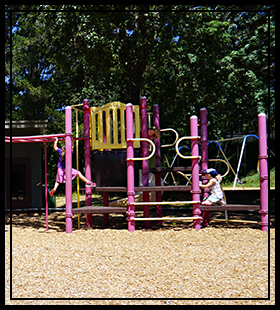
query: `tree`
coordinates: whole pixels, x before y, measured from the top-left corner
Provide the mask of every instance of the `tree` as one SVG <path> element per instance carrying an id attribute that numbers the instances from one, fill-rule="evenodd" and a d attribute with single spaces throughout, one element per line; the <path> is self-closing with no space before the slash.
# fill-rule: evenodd
<path id="1" fill-rule="evenodd" d="M 9 7 L 20 11 L 12 13 L 14 27 L 13 42 L 13 98 L 14 118 L 47 118 L 56 122 L 57 112 L 66 105 L 81 102 L 83 98 L 88 97 L 94 105 L 100 105 L 112 100 L 117 100 L 139 104 L 140 95 L 147 95 L 150 106 L 155 103 L 160 104 L 162 127 L 180 128 L 180 134 L 186 134 L 188 130 L 188 119 L 193 114 L 198 114 L 201 107 L 206 106 L 211 124 L 210 133 L 214 138 L 241 132 L 256 131 L 256 114 L 261 111 L 268 112 L 268 88 L 270 88 L 272 102 L 271 119 L 274 120 L 274 102 L 275 24 L 274 7 L 261 5 L 251 6 L 206 6 L 196 7 L 192 5 L 132 5 L 128 6 L 96 5 L 48 5 L 32 6 L 24 5 Z M 6 63 L 5 72 L 6 94 L 9 93 L 8 75 L 9 71 L 9 47 L 6 43 L 5 56 Z M 270 63 L 268 66 L 268 15 L 270 10 Z M 9 42 L 9 14 L 6 14 L 6 41 Z M 30 8 L 37 11 L 23 12 L 19 10 Z M 268 84 L 270 70 L 271 85 Z"/>

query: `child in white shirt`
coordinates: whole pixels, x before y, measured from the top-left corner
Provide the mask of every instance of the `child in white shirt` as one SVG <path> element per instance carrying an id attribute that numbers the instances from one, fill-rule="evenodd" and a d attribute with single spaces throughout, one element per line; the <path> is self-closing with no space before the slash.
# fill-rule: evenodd
<path id="1" fill-rule="evenodd" d="M 199 186 L 202 188 L 209 188 L 210 190 L 210 195 L 203 200 L 202 205 L 206 205 L 209 206 L 215 204 L 225 205 L 225 203 L 223 199 L 223 192 L 220 183 L 222 179 L 221 177 L 216 170 L 216 169 L 211 168 L 206 170 L 204 169 L 203 168 L 202 173 L 206 176 L 209 181 L 207 184 L 200 184 Z"/>

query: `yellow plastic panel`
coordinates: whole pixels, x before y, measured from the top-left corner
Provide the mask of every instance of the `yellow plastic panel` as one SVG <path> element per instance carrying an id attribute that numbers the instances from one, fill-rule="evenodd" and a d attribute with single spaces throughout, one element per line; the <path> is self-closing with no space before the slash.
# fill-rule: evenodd
<path id="1" fill-rule="evenodd" d="M 126 104 L 119 102 L 112 102 L 100 107 L 91 107 L 91 146 L 92 150 L 101 149 L 126 149 L 126 130 L 125 125 L 126 121 L 125 114 L 126 108 Z M 135 138 L 140 138 L 140 129 L 139 110 L 139 106 L 133 106 L 134 132 Z M 140 141 L 134 141 L 134 148 L 140 148 Z M 104 133 L 105 127 L 106 129 Z"/>

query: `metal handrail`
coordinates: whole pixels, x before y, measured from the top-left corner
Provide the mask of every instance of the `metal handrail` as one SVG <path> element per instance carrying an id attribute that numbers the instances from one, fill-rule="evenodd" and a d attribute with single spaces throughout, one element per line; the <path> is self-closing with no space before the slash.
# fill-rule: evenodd
<path id="1" fill-rule="evenodd" d="M 223 178 L 229 173 L 230 169 L 229 165 L 228 164 L 225 160 L 221 159 L 208 159 L 208 163 L 210 161 L 220 161 L 226 164 L 227 168 L 227 170 L 225 174 L 221 176 Z"/>
<path id="2" fill-rule="evenodd" d="M 179 143 L 183 140 L 189 140 L 198 139 L 201 137 L 199 136 L 186 136 L 181 138 L 176 142 L 175 147 L 176 152 L 181 158 L 186 159 L 199 159 L 202 157 L 200 156 L 185 156 L 180 153 L 178 147 Z"/>
<path id="3" fill-rule="evenodd" d="M 167 128 L 165 129 L 161 129 L 160 132 L 171 131 L 173 131 L 174 132 L 176 136 L 175 141 L 171 144 L 161 145 L 161 148 L 167 147 L 171 147 L 176 144 L 177 141 L 179 137 L 179 135 L 176 130 L 175 130 L 171 128 Z"/>
<path id="4" fill-rule="evenodd" d="M 155 145 L 152 140 L 145 138 L 130 138 L 132 139 L 127 139 L 127 141 L 144 141 L 148 142 L 152 145 L 153 149 L 151 153 L 148 157 L 138 158 L 127 158 L 127 160 L 131 160 L 135 161 L 140 160 L 138 161 L 143 160 L 148 160 L 153 157 L 153 156 L 155 153 L 156 148 Z"/>

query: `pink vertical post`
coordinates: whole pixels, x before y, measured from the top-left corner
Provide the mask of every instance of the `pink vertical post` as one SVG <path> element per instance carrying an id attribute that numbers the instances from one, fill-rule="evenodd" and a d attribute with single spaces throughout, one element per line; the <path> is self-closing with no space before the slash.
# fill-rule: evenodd
<path id="1" fill-rule="evenodd" d="M 106 127 L 106 113 L 104 110 L 102 114 L 103 122 L 103 142 L 105 143 L 107 142 Z M 107 192 L 103 192 L 103 206 L 109 206 L 109 193 Z M 104 226 L 105 228 L 109 227 L 109 215 L 110 214 L 107 213 L 103 214 L 103 218 Z M 107 149 L 104 150 L 107 151 Z"/>
<path id="2" fill-rule="evenodd" d="M 141 137 L 143 138 L 147 138 L 147 101 L 146 97 L 141 97 L 141 107 L 140 105 L 141 113 Z M 149 186 L 149 164 L 148 160 L 143 160 L 142 163 L 142 180 L 143 186 Z M 147 158 L 148 154 L 148 142 L 144 141 L 142 141 L 142 156 Z M 144 214 L 144 218 L 148 218 L 150 217 L 149 206 L 145 205 L 143 207 Z M 143 201 L 145 202 L 149 202 L 149 192 L 143 192 Z M 144 221 L 144 227 L 149 229 L 150 225 L 150 221 Z"/>
<path id="3" fill-rule="evenodd" d="M 208 144 L 207 125 L 208 125 L 207 118 L 207 112 L 206 108 L 201 108 L 200 111 L 200 119 L 201 139 L 201 154 L 202 158 L 201 161 L 201 168 L 207 170 L 208 168 L 208 149 L 207 142 Z M 209 211 L 205 211 L 202 215 L 203 221 L 203 225 L 208 226 L 209 224 L 210 219 L 209 215 Z M 204 188 L 203 193 L 202 199 L 206 198 L 209 194 L 209 188 Z M 204 184 L 208 183 L 208 180 L 203 174 L 202 179 L 202 184 Z"/>
<path id="4" fill-rule="evenodd" d="M 128 140 L 133 138 L 133 107 L 131 103 L 130 103 L 126 105 L 126 121 L 127 143 L 127 185 L 128 207 L 127 216 L 128 224 L 128 231 L 133 232 L 135 229 L 135 221 L 130 219 L 135 217 L 135 204 L 134 206 L 135 199 L 134 194 L 135 196 L 134 185 L 134 162 L 133 160 L 134 156 L 133 141 Z"/>
<path id="5" fill-rule="evenodd" d="M 91 180 L 91 162 L 90 141 L 90 126 L 89 122 L 90 116 L 89 100 L 84 98 L 83 103 L 84 123 L 84 135 L 86 139 L 85 138 L 84 143 L 85 171 L 85 176 L 90 182 Z M 86 187 L 86 206 L 91 206 L 92 204 L 91 187 Z M 86 224 L 88 227 L 92 227 L 92 214 L 86 214 Z"/>
<path id="6" fill-rule="evenodd" d="M 267 135 L 266 120 L 266 116 L 263 112 L 258 115 L 259 138 L 259 150 L 260 172 L 260 198 L 261 210 L 259 211 L 261 214 L 261 221 L 260 223 L 262 231 L 268 232 L 268 167 L 267 158 L 268 158 L 267 151 Z"/>
<path id="7" fill-rule="evenodd" d="M 158 139 L 154 138 L 154 143 L 156 147 L 156 167 L 160 167 L 161 165 L 161 161 L 160 142 L 160 138 Z M 156 126 L 160 131 L 159 112 L 159 107 L 156 103 L 153 107 L 153 120 L 154 126 Z M 155 185 L 157 186 L 161 186 L 161 173 L 157 172 L 155 174 Z M 162 207 L 161 205 L 157 205 L 156 207 L 156 211 L 157 217 L 162 217 Z M 161 202 L 162 201 L 161 192 L 156 191 L 156 200 L 157 202 Z M 162 224 L 162 221 L 158 221 L 157 224 L 160 225 Z"/>
<path id="8" fill-rule="evenodd" d="M 45 202 L 46 206 L 45 204 L 46 216 L 46 231 L 48 231 L 48 196 L 47 179 L 47 149 L 46 142 L 44 142 L 45 158 Z"/>
<path id="9" fill-rule="evenodd" d="M 65 142 L 65 160 L 66 182 L 65 188 L 66 202 L 66 233 L 72 233 L 72 215 L 73 217 L 72 210 L 72 138 L 71 140 L 72 134 L 72 114 L 71 107 L 69 106 L 65 108 L 65 135 L 66 133 Z"/>
<path id="10" fill-rule="evenodd" d="M 199 163 L 198 158 L 194 158 L 193 160 L 192 158 L 192 191 L 191 189 L 192 197 L 193 201 L 200 201 L 200 197 L 199 176 Z M 198 136 L 198 120 L 197 116 L 191 116 L 190 121 L 190 128 L 191 136 Z M 191 155 L 194 156 L 199 156 L 199 151 L 198 138 L 191 140 Z M 195 217 L 200 216 L 201 213 L 200 208 L 200 203 L 193 203 L 193 216 Z M 201 225 L 200 224 L 200 219 L 196 220 L 193 220 L 193 225 L 195 229 L 199 230 Z"/>

